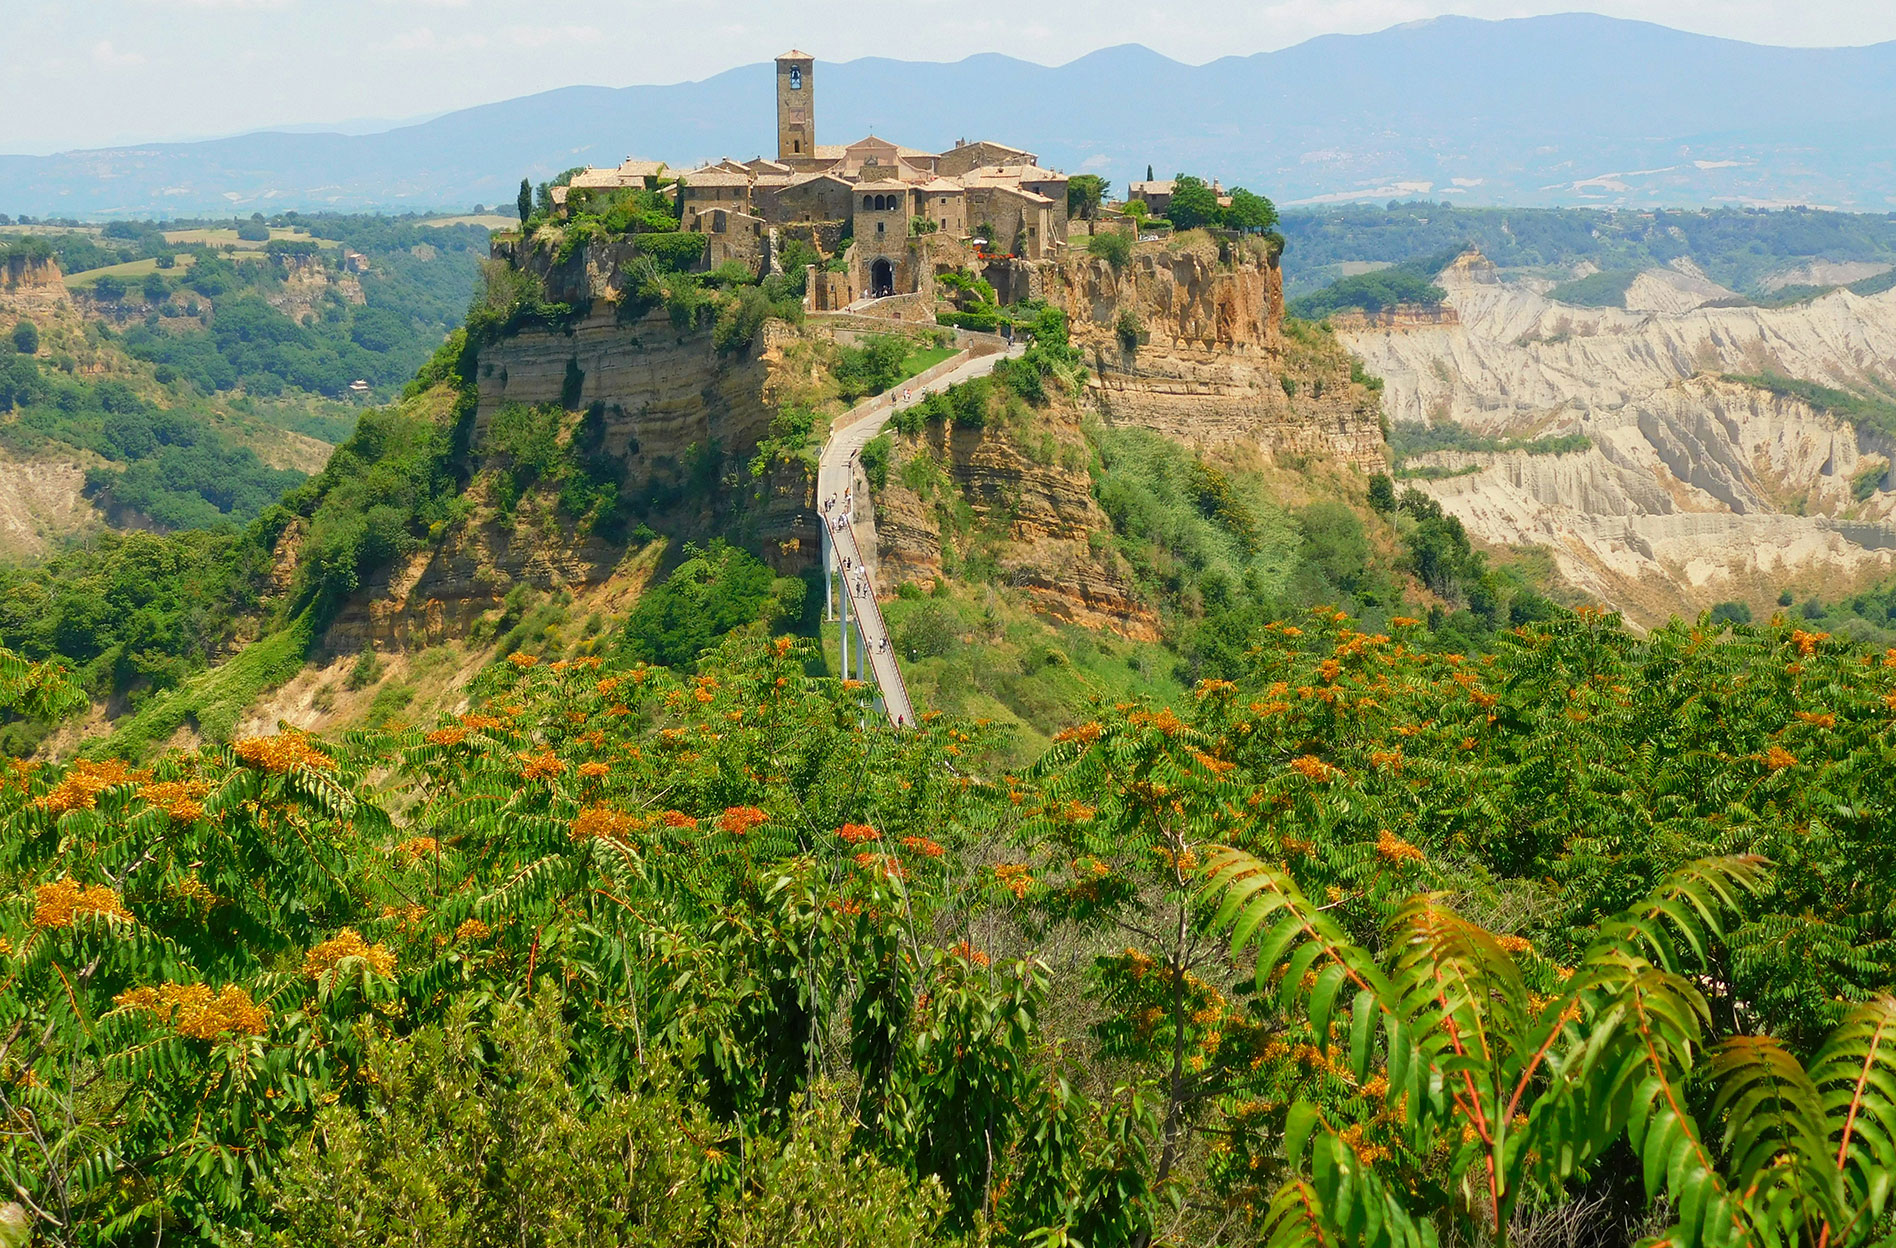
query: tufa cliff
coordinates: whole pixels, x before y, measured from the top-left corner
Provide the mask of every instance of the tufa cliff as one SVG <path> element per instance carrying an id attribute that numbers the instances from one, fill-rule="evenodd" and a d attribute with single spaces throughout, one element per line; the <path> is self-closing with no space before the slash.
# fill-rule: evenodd
<path id="1" fill-rule="evenodd" d="M 1060 265 L 1048 284 L 1048 298 L 1069 312 L 1076 344 L 1088 355 L 1090 397 L 1108 422 L 1143 427 L 1199 448 L 1242 443 L 1287 466 L 1296 466 L 1314 456 L 1334 459 L 1368 471 L 1381 471 L 1387 463 L 1379 410 L 1373 393 L 1353 381 L 1349 357 L 1303 331 L 1285 332 L 1281 272 L 1274 254 L 1258 240 L 1214 241 L 1201 234 L 1170 244 L 1141 246 L 1121 272 L 1102 259 L 1073 258 Z"/>

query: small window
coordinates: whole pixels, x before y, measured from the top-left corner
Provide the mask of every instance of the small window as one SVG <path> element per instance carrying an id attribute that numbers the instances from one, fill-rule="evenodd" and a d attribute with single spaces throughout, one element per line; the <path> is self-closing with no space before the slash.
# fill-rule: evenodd
<path id="1" fill-rule="evenodd" d="M 803 83 L 801 67 L 792 66 L 789 76 L 790 84 L 790 89 L 794 91 L 801 91 Z"/>
<path id="2" fill-rule="evenodd" d="M 882 235 L 885 231 L 885 223 L 881 222 L 877 222 L 877 233 Z"/>
<path id="3" fill-rule="evenodd" d="M 865 195 L 863 202 L 863 211 L 873 211 L 875 206 L 874 197 Z"/>
<path id="4" fill-rule="evenodd" d="M 795 140 L 793 143 L 793 153 L 800 153 L 801 147 L 800 140 Z"/>

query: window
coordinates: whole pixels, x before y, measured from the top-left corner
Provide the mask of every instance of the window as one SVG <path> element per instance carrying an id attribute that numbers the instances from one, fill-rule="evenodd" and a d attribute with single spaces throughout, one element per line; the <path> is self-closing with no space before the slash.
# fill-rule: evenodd
<path id="1" fill-rule="evenodd" d="M 875 210 L 874 197 L 865 195 L 863 202 L 863 211 L 869 211 Z"/>
<path id="2" fill-rule="evenodd" d="M 879 221 L 876 226 L 876 230 L 879 235 L 885 233 L 885 223 Z"/>
<path id="3" fill-rule="evenodd" d="M 791 91 L 800 91 L 802 88 L 802 72 L 800 67 L 794 66 L 790 69 L 789 79 L 789 83 Z"/>
<path id="4" fill-rule="evenodd" d="M 793 152 L 800 154 L 801 147 L 800 140 L 795 140 L 793 143 Z"/>

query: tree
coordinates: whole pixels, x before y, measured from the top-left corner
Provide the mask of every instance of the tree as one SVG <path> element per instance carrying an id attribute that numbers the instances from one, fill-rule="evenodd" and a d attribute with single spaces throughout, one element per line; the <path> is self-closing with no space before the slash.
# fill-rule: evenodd
<path id="1" fill-rule="evenodd" d="M 23 318 L 15 325 L 12 335 L 12 342 L 17 352 L 30 356 L 38 351 L 40 342 L 39 334 L 36 324 L 31 320 Z"/>
<path id="2" fill-rule="evenodd" d="M 1152 166 L 1148 163 L 1145 176 L 1145 181 L 1148 182 L 1155 180 L 1154 170 Z"/>
<path id="3" fill-rule="evenodd" d="M 523 177 L 520 184 L 517 199 L 517 208 L 520 221 L 524 225 L 528 220 L 532 213 L 534 198 L 533 186 L 529 178 Z"/>
<path id="4" fill-rule="evenodd" d="M 1398 507 L 1392 479 L 1387 473 L 1378 472 L 1370 476 L 1368 483 L 1368 503 L 1372 509 L 1384 514 L 1393 514 Z"/>
<path id="5" fill-rule="evenodd" d="M 1274 226 L 1279 219 L 1273 203 L 1269 199 L 1239 187 L 1231 191 L 1231 204 L 1224 212 L 1225 224 L 1230 228 L 1245 232 L 1261 232 Z"/>
<path id="6" fill-rule="evenodd" d="M 1182 231 L 1215 224 L 1221 219 L 1221 211 L 1215 192 L 1202 179 L 1181 173 L 1177 176 L 1167 213 L 1175 228 Z"/>
<path id="7" fill-rule="evenodd" d="M 1082 174 L 1070 178 L 1068 184 L 1068 212 L 1070 217 L 1094 220 L 1110 184 L 1098 175 Z"/>
<path id="8" fill-rule="evenodd" d="M 102 302 L 117 303 L 124 299 L 128 288 L 123 280 L 114 276 L 100 276 L 93 285 L 93 293 L 95 298 Z"/>

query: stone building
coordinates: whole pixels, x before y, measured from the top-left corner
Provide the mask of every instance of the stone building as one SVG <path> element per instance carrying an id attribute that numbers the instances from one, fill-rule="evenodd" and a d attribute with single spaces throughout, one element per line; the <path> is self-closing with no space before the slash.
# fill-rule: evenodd
<path id="1" fill-rule="evenodd" d="M 844 146 L 817 143 L 814 57 L 793 49 L 775 63 L 777 149 L 774 158 L 726 159 L 675 175 L 654 162 L 630 161 L 615 170 L 588 170 L 573 179 L 573 187 L 663 186 L 677 200 L 685 228 L 708 236 L 707 265 L 731 259 L 762 264 L 790 238 L 808 241 L 827 257 L 842 253 L 842 272 L 825 271 L 809 296 L 815 309 L 866 300 L 895 300 L 889 315 L 915 315 L 909 299 L 932 301 L 936 274 L 971 263 L 970 242 L 979 234 L 989 254 L 1044 260 L 1067 244 L 1067 175 L 1043 168 L 1034 153 L 996 141 L 959 141 L 945 153 L 915 149 L 872 133 Z"/>

